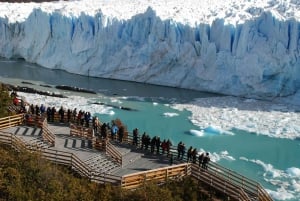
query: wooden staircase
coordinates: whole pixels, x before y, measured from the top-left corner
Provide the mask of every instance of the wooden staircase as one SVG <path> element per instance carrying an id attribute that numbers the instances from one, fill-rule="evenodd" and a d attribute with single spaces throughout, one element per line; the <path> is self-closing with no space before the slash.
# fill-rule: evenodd
<path id="1" fill-rule="evenodd" d="M 120 165 L 113 161 L 111 159 L 104 155 L 100 153 L 84 161 L 83 162 L 94 171 L 100 173 L 112 173 L 114 170 L 122 168 L 120 166 Z"/>

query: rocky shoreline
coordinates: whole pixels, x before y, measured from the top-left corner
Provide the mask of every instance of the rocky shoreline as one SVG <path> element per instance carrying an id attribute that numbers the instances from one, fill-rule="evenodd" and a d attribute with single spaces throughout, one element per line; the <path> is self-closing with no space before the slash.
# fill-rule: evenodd
<path id="1" fill-rule="evenodd" d="M 16 86 L 9 84 L 4 84 L 10 91 L 21 92 L 36 94 L 47 96 L 62 98 L 66 98 L 68 97 L 61 94 L 57 94 L 53 92 L 47 92 L 34 89 L 35 88 L 20 86 Z"/>

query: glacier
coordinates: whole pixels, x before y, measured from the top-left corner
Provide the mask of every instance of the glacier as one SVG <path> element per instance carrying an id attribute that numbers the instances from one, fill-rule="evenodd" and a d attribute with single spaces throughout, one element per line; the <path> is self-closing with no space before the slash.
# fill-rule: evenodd
<path id="1" fill-rule="evenodd" d="M 52 69 L 60 69 L 73 73 L 90 76 L 131 81 L 211 92 L 250 98 L 271 99 L 295 95 L 300 98 L 300 63 L 299 59 L 300 41 L 300 16 L 296 11 L 300 4 L 299 0 L 275 1 L 257 0 L 248 5 L 249 1 L 241 1 L 233 0 L 223 3 L 213 0 L 201 1 L 202 4 L 192 0 L 187 0 L 185 9 L 179 7 L 180 1 L 161 1 L 159 5 L 153 3 L 156 1 L 125 1 L 120 5 L 115 4 L 117 0 L 112 1 L 100 0 L 97 5 L 93 5 L 93 1 L 73 1 L 69 2 L 14 4 L 16 3 L 0 3 L 0 57 L 11 59 L 22 59 Z M 243 13 L 232 11 L 232 9 L 241 10 L 242 6 Z M 214 10 L 213 5 L 221 4 Z M 195 11 L 187 12 L 186 7 Z M 292 13 L 290 8 L 295 8 Z M 128 15 L 130 9 L 132 15 Z"/>

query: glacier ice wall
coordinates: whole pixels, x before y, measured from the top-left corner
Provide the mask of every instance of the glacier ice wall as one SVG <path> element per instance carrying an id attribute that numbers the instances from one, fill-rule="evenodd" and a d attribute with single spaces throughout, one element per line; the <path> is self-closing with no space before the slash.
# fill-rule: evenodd
<path id="1" fill-rule="evenodd" d="M 94 17 L 83 13 L 77 17 L 67 17 L 58 12 L 48 13 L 44 12 L 40 9 L 35 9 L 24 22 L 18 22 L 10 23 L 7 18 L 0 18 L 0 56 L 7 58 L 23 58 L 27 61 L 52 69 L 62 69 L 72 73 L 100 77 L 125 80 L 206 91 L 255 98 L 268 98 L 292 95 L 300 89 L 300 64 L 299 60 L 300 36 L 300 23 L 295 19 L 283 21 L 278 19 L 269 12 L 262 12 L 260 16 L 242 24 L 234 25 L 226 24 L 223 19 L 216 19 L 211 25 L 205 24 L 199 24 L 193 27 L 170 20 L 161 20 L 150 7 L 146 12 L 135 16 L 128 20 L 120 20 L 103 15 L 100 10 Z"/>

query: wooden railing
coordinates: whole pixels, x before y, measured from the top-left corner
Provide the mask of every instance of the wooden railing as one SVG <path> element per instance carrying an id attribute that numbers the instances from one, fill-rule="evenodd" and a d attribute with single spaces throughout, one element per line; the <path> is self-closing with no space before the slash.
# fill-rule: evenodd
<path id="1" fill-rule="evenodd" d="M 90 139 L 94 138 L 93 137 L 93 132 L 92 128 L 88 128 L 81 126 L 76 125 L 71 123 L 70 126 L 70 135 L 73 136 L 85 138 Z"/>
<path id="2" fill-rule="evenodd" d="M 0 131 L 0 141 L 3 145 L 4 144 L 11 146 L 14 149 L 18 151 L 25 149 L 26 149 L 26 145 L 24 141 L 23 141 L 19 138 L 12 134 L 8 132 Z"/>
<path id="3" fill-rule="evenodd" d="M 42 133 L 43 141 L 44 141 L 48 142 L 51 146 L 55 146 L 55 135 L 49 130 L 47 120 L 45 117 L 42 124 Z"/>
<path id="4" fill-rule="evenodd" d="M 210 162 L 206 171 L 195 164 L 192 164 L 192 176 L 201 182 L 212 187 L 222 193 L 223 193 L 232 199 L 237 200 L 249 200 L 272 201 L 272 198 L 268 194 L 261 186 L 260 184 L 241 175 L 231 170 L 225 168 L 215 163 Z"/>
<path id="5" fill-rule="evenodd" d="M 147 182 L 153 182 L 157 184 L 165 183 L 168 180 L 176 180 L 191 174 L 191 170 L 189 165 L 186 163 L 184 164 L 176 165 L 152 170 L 135 173 L 126 175 L 122 177 L 121 187 L 125 189 L 135 189 L 140 187 Z"/>
<path id="6" fill-rule="evenodd" d="M 101 151 L 106 151 L 106 147 L 107 141 L 106 139 L 96 138 L 97 137 L 93 138 L 92 144 L 94 149 Z"/>
<path id="7" fill-rule="evenodd" d="M 122 162 L 122 153 L 116 149 L 116 147 L 107 140 L 106 143 L 106 154 L 110 156 L 113 160 L 114 159 L 121 167 L 123 163 Z"/>
<path id="8" fill-rule="evenodd" d="M 12 127 L 17 126 L 22 124 L 24 120 L 24 114 L 18 114 L 16 115 L 10 116 L 2 118 L 0 118 L 0 129 L 3 129 Z"/>
<path id="9" fill-rule="evenodd" d="M 10 113 L 13 114 L 18 114 L 19 113 L 21 108 L 19 108 L 21 107 L 13 104 L 10 104 L 7 108 Z"/>

